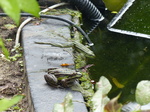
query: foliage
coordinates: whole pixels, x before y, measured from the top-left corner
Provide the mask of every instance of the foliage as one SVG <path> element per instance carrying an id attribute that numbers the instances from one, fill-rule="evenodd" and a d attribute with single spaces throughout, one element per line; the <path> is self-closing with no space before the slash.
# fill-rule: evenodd
<path id="1" fill-rule="evenodd" d="M 137 103 L 141 104 L 142 105 L 146 104 L 150 102 L 150 81 L 146 80 L 142 80 L 144 81 L 139 82 L 136 89 L 136 93 L 135 94 Z"/>
<path id="2" fill-rule="evenodd" d="M 150 92 L 149 93 L 150 87 L 150 81 L 142 81 L 137 85 L 136 92 L 136 96 L 137 102 L 130 102 L 127 104 L 123 106 L 123 104 L 119 103 L 118 104 L 118 100 L 121 94 L 120 94 L 112 99 L 110 100 L 107 95 L 110 91 L 112 87 L 108 79 L 103 76 L 101 76 L 99 82 L 96 83 L 96 91 L 92 98 L 89 102 L 90 102 L 90 112 L 128 112 L 143 112 L 146 110 L 142 110 L 142 105 L 150 102 L 149 98 Z M 69 93 L 68 93 L 65 98 L 64 102 L 63 102 L 59 104 L 55 104 L 53 111 L 54 112 L 73 112 L 72 95 Z M 84 93 L 82 91 L 80 90 L 80 92 Z M 80 88 L 76 91 L 79 91 Z M 146 106 L 149 107 L 149 106 L 150 105 Z M 150 110 L 150 108 L 147 109 Z M 147 92 L 142 92 L 145 91 Z"/>
<path id="3" fill-rule="evenodd" d="M 22 57 L 22 48 L 19 43 L 18 45 L 14 46 L 14 48 L 10 51 L 15 53 L 15 55 L 13 56 L 9 56 L 9 60 L 11 61 L 15 61 L 19 58 Z"/>
<path id="4" fill-rule="evenodd" d="M 108 10 L 113 11 L 117 11 L 118 12 L 123 6 L 127 1 L 128 0 L 103 0 L 103 1 L 108 9 Z"/>
<path id="5" fill-rule="evenodd" d="M 24 11 L 32 14 L 37 17 L 39 17 L 39 14 L 38 14 L 40 10 L 39 6 L 36 0 L 0 0 L 0 5 L 1 7 L 4 11 L 5 12 L 18 24 L 19 24 L 20 14 L 21 11 Z"/>
<path id="6" fill-rule="evenodd" d="M 22 95 L 16 95 L 18 96 L 14 96 L 14 97 L 10 99 L 4 98 L 5 99 L 0 99 L 0 112 L 4 111 L 5 110 L 6 110 L 12 106 L 16 104 L 23 99 L 24 96 Z"/>
<path id="7" fill-rule="evenodd" d="M 2 49 L 2 51 L 5 57 L 8 59 L 10 55 L 9 52 L 5 46 L 3 42 L 2 38 L 0 38 L 0 49 Z"/>
<path id="8" fill-rule="evenodd" d="M 116 97 L 110 100 L 109 99 L 107 96 L 107 95 L 111 88 L 112 87 L 108 80 L 108 79 L 103 76 L 102 76 L 99 81 L 96 85 L 97 90 L 96 92 L 93 96 L 92 101 L 91 99 L 92 105 L 92 111 L 90 112 L 121 112 L 122 109 L 127 111 L 134 112 L 144 112 L 144 110 L 142 108 L 143 105 L 149 109 L 146 110 L 150 110 L 149 105 L 146 106 L 145 104 L 148 104 L 150 101 L 150 81 L 145 80 L 138 83 L 136 90 L 136 101 L 138 102 L 132 103 L 132 102 L 127 105 L 124 107 L 122 107 L 122 104 L 117 102 L 121 94 L 120 94 Z"/>
<path id="9" fill-rule="evenodd" d="M 5 46 L 3 41 L 1 37 L 0 39 L 0 49 L 1 49 L 4 56 L 7 60 L 11 61 L 15 61 L 19 58 L 22 57 L 22 47 L 21 49 L 20 45 L 15 46 L 13 47 L 15 48 L 10 51 L 15 53 L 15 55 L 14 56 L 10 56 L 10 53 Z"/>
<path id="10" fill-rule="evenodd" d="M 73 16 L 71 17 L 82 18 L 82 14 L 78 11 L 69 9 L 65 8 L 67 9 L 56 9 L 58 10 L 54 9 L 50 9 L 52 10 L 49 12 L 44 13 L 44 14 L 51 15 L 58 15 L 67 14 Z"/>
<path id="11" fill-rule="evenodd" d="M 72 98 L 72 94 L 70 93 L 68 93 L 65 98 L 64 100 L 65 101 L 59 104 L 55 104 L 53 111 L 54 112 L 73 112 L 73 107 Z"/>
<path id="12" fill-rule="evenodd" d="M 107 95 L 111 89 L 112 87 L 110 83 L 107 78 L 106 78 L 103 76 L 102 75 L 99 81 L 96 85 L 97 92 L 96 90 L 96 92 L 93 96 L 91 100 L 92 110 L 92 112 L 104 112 L 104 107 L 109 101 L 110 100 L 107 96 Z"/>

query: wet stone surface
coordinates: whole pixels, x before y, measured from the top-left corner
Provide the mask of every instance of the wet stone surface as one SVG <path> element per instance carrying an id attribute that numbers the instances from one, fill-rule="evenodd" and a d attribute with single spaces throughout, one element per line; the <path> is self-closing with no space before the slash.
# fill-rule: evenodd
<path id="1" fill-rule="evenodd" d="M 87 112 L 86 106 L 82 103 L 78 103 L 83 101 L 83 97 L 81 93 L 79 92 L 73 91 L 69 89 L 64 89 L 54 88 L 49 86 L 44 79 L 44 75 L 46 74 L 46 70 L 49 68 L 61 68 L 61 64 L 65 63 L 69 63 L 74 64 L 73 59 L 72 48 L 62 48 L 50 45 L 40 44 L 34 43 L 37 42 L 48 42 L 61 43 L 65 43 L 68 41 L 62 37 L 64 37 L 69 39 L 70 37 L 70 30 L 67 23 L 62 22 L 58 20 L 48 19 L 42 19 L 42 20 L 37 22 L 39 22 L 38 26 L 35 21 L 27 25 L 23 28 L 22 35 L 22 40 L 23 44 L 25 61 L 26 65 L 26 71 L 28 79 L 30 91 L 31 93 L 31 99 L 33 103 L 35 111 L 38 112 L 51 112 L 54 106 L 54 104 L 63 102 L 64 98 L 69 91 L 73 94 L 73 100 L 78 101 L 80 102 L 74 102 L 74 112 Z M 61 15 L 61 17 L 71 20 L 71 16 L 67 15 Z"/>

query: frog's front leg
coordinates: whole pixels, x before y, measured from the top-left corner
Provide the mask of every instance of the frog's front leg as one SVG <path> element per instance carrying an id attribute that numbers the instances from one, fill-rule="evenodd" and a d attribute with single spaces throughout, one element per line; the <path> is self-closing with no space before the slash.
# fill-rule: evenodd
<path id="1" fill-rule="evenodd" d="M 44 75 L 45 80 L 48 84 L 49 85 L 53 87 L 59 87 L 57 78 L 54 76 L 56 75 L 50 74 L 46 75 Z"/>

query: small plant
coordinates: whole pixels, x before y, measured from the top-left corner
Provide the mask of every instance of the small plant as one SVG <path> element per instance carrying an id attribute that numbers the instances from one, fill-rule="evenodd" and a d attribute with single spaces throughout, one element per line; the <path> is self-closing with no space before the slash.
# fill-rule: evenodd
<path id="1" fill-rule="evenodd" d="M 23 99 L 24 95 L 17 95 L 12 98 L 10 99 L 5 98 L 1 99 L 0 100 L 0 112 L 4 111 L 8 109 L 12 106 L 16 104 Z"/>
<path id="2" fill-rule="evenodd" d="M 63 102 L 58 104 L 55 104 L 53 111 L 54 112 L 73 112 L 73 104 L 72 99 L 73 97 L 71 93 L 68 93 L 65 97 Z"/>
<path id="3" fill-rule="evenodd" d="M 36 0 L 0 0 L 0 5 L 1 7 L 4 11 L 6 13 L 17 23 L 15 24 L 19 24 L 20 14 L 21 11 L 27 12 L 32 14 L 33 15 L 37 17 L 39 17 L 39 13 L 40 9 L 38 4 Z"/>
<path id="4" fill-rule="evenodd" d="M 10 54 L 6 47 L 5 46 L 3 41 L 1 37 L 0 40 L 0 48 L 2 51 L 4 56 L 8 59 L 9 59 Z"/>
<path id="5" fill-rule="evenodd" d="M 2 51 L 2 55 L 9 61 L 15 61 L 19 58 L 22 57 L 22 51 L 21 53 L 22 49 L 20 46 L 20 45 L 14 47 L 11 51 L 11 52 L 15 52 L 15 55 L 14 56 L 10 56 L 10 53 L 5 46 L 3 41 L 1 37 L 0 40 L 0 48 Z"/>
<path id="6" fill-rule="evenodd" d="M 22 47 L 20 45 L 19 43 L 18 45 L 14 46 L 14 48 L 10 51 L 15 53 L 15 55 L 14 56 L 10 56 L 9 59 L 11 61 L 15 61 L 19 58 L 23 56 L 22 53 Z"/>

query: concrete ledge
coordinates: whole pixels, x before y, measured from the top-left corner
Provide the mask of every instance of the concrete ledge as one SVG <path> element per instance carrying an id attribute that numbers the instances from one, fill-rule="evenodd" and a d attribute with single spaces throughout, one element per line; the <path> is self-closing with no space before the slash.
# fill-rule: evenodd
<path id="1" fill-rule="evenodd" d="M 56 43 L 56 42 L 59 43 L 66 42 L 66 39 L 62 38 L 63 35 L 66 38 L 70 38 L 70 29 L 67 27 L 70 26 L 66 23 L 62 22 L 58 20 L 48 19 L 44 19 L 41 21 L 43 22 L 37 21 L 41 23 L 38 25 L 35 24 L 35 21 L 25 26 L 22 32 L 22 39 L 24 51 L 24 57 L 26 65 L 26 71 L 29 84 L 29 86 L 31 94 L 31 99 L 33 102 L 34 108 L 36 112 L 52 112 L 52 110 L 54 106 L 54 104 L 63 102 L 64 98 L 69 91 L 73 94 L 73 100 L 80 101 L 78 102 L 74 102 L 74 112 L 87 112 L 86 106 L 82 103 L 78 103 L 84 101 L 83 98 L 82 94 L 79 92 L 73 91 L 69 89 L 65 89 L 53 88 L 47 85 L 46 81 L 44 79 L 44 75 L 46 74 L 46 70 L 49 68 L 54 68 L 59 67 L 60 69 L 62 63 L 74 63 L 73 59 L 72 48 L 62 48 L 51 46 L 52 45 L 35 44 L 35 41 L 44 42 L 48 42 L 48 41 Z M 61 15 L 61 17 L 72 20 L 70 15 L 69 15 Z"/>

